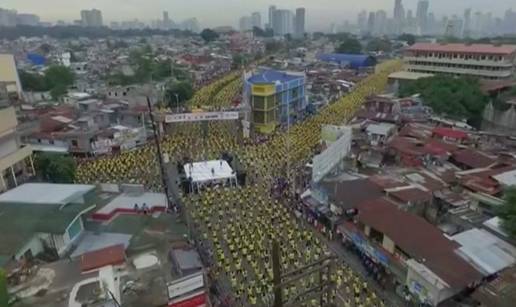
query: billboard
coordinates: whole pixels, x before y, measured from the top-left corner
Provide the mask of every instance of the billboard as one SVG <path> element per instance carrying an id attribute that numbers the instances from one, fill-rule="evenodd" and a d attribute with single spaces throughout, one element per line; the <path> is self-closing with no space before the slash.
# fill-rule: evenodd
<path id="1" fill-rule="evenodd" d="M 327 125 L 323 125 L 321 131 L 321 144 L 326 148 L 330 145 L 337 141 L 346 131 L 346 126 Z"/>
<path id="2" fill-rule="evenodd" d="M 191 122 L 202 121 L 208 121 L 231 120 L 238 120 L 239 116 L 239 112 L 200 112 L 192 113 L 170 114 L 165 116 L 165 123 Z"/>
<path id="3" fill-rule="evenodd" d="M 201 271 L 170 282 L 167 286 L 169 299 L 168 302 L 168 307 L 201 307 L 208 306 L 208 299 L 205 287 L 203 271 Z"/>
<path id="4" fill-rule="evenodd" d="M 352 127 L 343 126 L 338 132 L 343 134 L 325 150 L 320 154 L 313 158 L 312 179 L 313 182 L 318 182 L 325 176 L 341 161 L 348 155 L 351 150 L 352 132 Z"/>

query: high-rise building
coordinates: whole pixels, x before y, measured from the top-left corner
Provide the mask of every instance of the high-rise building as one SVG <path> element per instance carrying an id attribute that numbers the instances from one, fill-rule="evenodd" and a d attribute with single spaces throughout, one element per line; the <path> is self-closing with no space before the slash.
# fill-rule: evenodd
<path id="1" fill-rule="evenodd" d="M 268 12 L 268 28 L 273 29 L 274 27 L 273 22 L 274 24 L 274 14 L 276 10 L 276 6 L 272 5 L 274 6 L 270 6 Z"/>
<path id="2" fill-rule="evenodd" d="M 241 32 L 249 31 L 253 29 L 252 17 L 248 16 L 244 16 L 240 18 L 239 23 L 239 28 Z"/>
<path id="3" fill-rule="evenodd" d="M 35 26 L 39 25 L 40 21 L 40 17 L 36 15 L 32 14 L 17 14 L 16 21 L 17 24 L 20 25 L 24 25 Z"/>
<path id="4" fill-rule="evenodd" d="M 372 34 L 375 28 L 375 12 L 370 12 L 369 15 L 367 23 L 367 33 Z"/>
<path id="5" fill-rule="evenodd" d="M 287 34 L 291 34 L 293 29 L 293 16 L 292 12 L 288 10 L 281 9 L 279 10 L 275 10 L 274 13 L 272 21 L 273 28 L 274 35 L 282 36 Z"/>
<path id="6" fill-rule="evenodd" d="M 262 28 L 261 14 L 258 12 L 253 12 L 251 15 L 251 19 L 252 27 L 255 27 Z"/>
<path id="7" fill-rule="evenodd" d="M 364 34 L 367 32 L 367 11 L 363 10 L 358 14 L 357 19 L 357 24 L 359 29 L 359 33 Z"/>
<path id="8" fill-rule="evenodd" d="M 13 10 L 8 10 L 0 8 L 0 26 L 9 27 L 11 27 L 16 26 L 17 18 L 17 11 Z"/>
<path id="9" fill-rule="evenodd" d="M 101 10 L 93 9 L 91 10 L 82 10 L 81 13 L 81 24 L 86 27 L 102 27 L 103 23 L 102 14 Z"/>
<path id="10" fill-rule="evenodd" d="M 296 10 L 294 26 L 294 36 L 297 38 L 303 38 L 305 33 L 305 16 L 306 12 L 305 8 L 297 8 Z"/>
<path id="11" fill-rule="evenodd" d="M 465 9 L 464 14 L 464 21 L 462 37 L 470 37 L 471 35 L 471 8 L 467 8 L 469 9 Z"/>
<path id="12" fill-rule="evenodd" d="M 170 20 L 168 11 L 164 11 L 163 13 L 163 17 L 162 26 L 164 29 L 170 29 L 171 27 L 171 20 Z"/>
<path id="13" fill-rule="evenodd" d="M 402 30 L 404 25 L 405 19 L 405 11 L 402 2 L 402 0 L 395 0 L 395 3 L 393 15 L 393 21 L 395 29 L 394 30 L 396 34 L 399 34 Z"/>
<path id="14" fill-rule="evenodd" d="M 380 10 L 376 12 L 375 16 L 374 29 L 373 33 L 377 35 L 383 35 L 388 33 L 386 32 L 387 26 L 387 12 L 383 10 Z"/>
<path id="15" fill-rule="evenodd" d="M 418 26 L 422 35 L 428 33 L 428 26 L 427 22 L 429 5 L 429 1 L 427 0 L 419 0 L 417 5 L 416 16 Z"/>
<path id="16" fill-rule="evenodd" d="M 445 36 L 452 37 L 461 37 L 462 33 L 463 25 L 463 20 L 458 17 L 457 15 L 453 15 L 452 18 L 449 19 L 447 23 L 445 32 Z"/>

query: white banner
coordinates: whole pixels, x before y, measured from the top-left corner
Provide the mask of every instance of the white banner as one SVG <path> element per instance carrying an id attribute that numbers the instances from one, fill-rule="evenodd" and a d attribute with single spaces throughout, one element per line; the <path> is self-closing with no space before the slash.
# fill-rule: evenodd
<path id="1" fill-rule="evenodd" d="M 195 290 L 199 289 L 204 288 L 204 277 L 202 271 L 185 277 L 175 281 L 170 282 L 168 285 L 168 291 L 169 299 L 173 299 Z"/>
<path id="2" fill-rule="evenodd" d="M 238 120 L 239 116 L 239 112 L 201 112 L 197 113 L 188 113 L 165 115 L 165 123 L 189 122 L 202 121 L 206 121 L 229 120 Z"/>
<path id="3" fill-rule="evenodd" d="M 341 161 L 348 155 L 351 150 L 352 132 L 351 127 L 345 127 L 345 129 L 339 130 L 343 134 L 340 138 L 320 154 L 314 157 L 313 160 L 312 178 L 313 182 L 318 182 L 325 176 Z"/>

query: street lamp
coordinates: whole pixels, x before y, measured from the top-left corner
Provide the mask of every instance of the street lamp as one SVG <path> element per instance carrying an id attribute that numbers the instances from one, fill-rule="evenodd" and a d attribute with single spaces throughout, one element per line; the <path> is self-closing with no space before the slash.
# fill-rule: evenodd
<path id="1" fill-rule="evenodd" d="M 176 93 L 174 93 L 174 94 L 176 98 L 176 113 L 179 113 L 179 95 Z"/>

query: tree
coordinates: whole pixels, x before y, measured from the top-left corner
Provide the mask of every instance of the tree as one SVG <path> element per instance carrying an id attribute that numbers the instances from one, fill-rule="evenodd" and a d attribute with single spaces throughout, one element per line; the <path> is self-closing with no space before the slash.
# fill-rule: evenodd
<path id="1" fill-rule="evenodd" d="M 50 94 L 53 100 L 57 101 L 67 93 L 67 88 L 66 86 L 62 84 L 58 84 L 50 90 Z"/>
<path id="2" fill-rule="evenodd" d="M 392 50 L 392 45 L 390 40 L 381 38 L 374 38 L 368 42 L 366 46 L 366 50 L 370 52 L 377 52 L 381 51 L 386 52 L 391 52 Z"/>
<path id="3" fill-rule="evenodd" d="M 73 183 L 75 176 L 76 169 L 76 165 L 75 161 L 72 157 L 54 153 L 42 153 L 35 156 L 35 164 L 36 172 L 41 179 L 47 182 L 56 183 Z"/>
<path id="4" fill-rule="evenodd" d="M 46 91 L 49 89 L 48 88 L 46 84 L 44 76 L 39 74 L 31 73 L 24 71 L 19 71 L 19 73 L 20 81 L 24 90 L 31 91 L 35 91 L 39 92 L 42 91 Z"/>
<path id="5" fill-rule="evenodd" d="M 510 187 L 505 191 L 504 196 L 504 201 L 503 205 L 499 208 L 498 212 L 498 216 L 502 221 L 502 227 L 512 238 L 516 239 L 516 187 Z"/>
<path id="6" fill-rule="evenodd" d="M 411 46 L 411 45 L 415 44 L 416 40 L 416 39 L 415 35 L 411 34 L 403 33 L 405 34 L 401 34 L 398 38 L 398 40 L 407 42 L 407 44 Z"/>
<path id="7" fill-rule="evenodd" d="M 75 77 L 72 71 L 68 68 L 64 66 L 57 65 L 53 65 L 48 68 L 45 72 L 45 80 L 47 87 L 51 89 L 57 86 L 63 86 L 67 87 L 73 84 L 75 80 Z"/>
<path id="8" fill-rule="evenodd" d="M 242 54 L 241 53 L 233 55 L 233 59 L 232 66 L 234 69 L 237 69 L 241 67 L 249 60 L 247 55 Z"/>
<path id="9" fill-rule="evenodd" d="M 362 46 L 358 40 L 356 38 L 348 37 L 341 42 L 339 46 L 335 51 L 338 53 L 356 54 L 360 54 L 362 51 Z"/>
<path id="10" fill-rule="evenodd" d="M 184 105 L 184 103 L 193 97 L 194 91 L 191 82 L 187 81 L 176 81 L 167 85 L 167 88 L 165 92 L 165 100 L 169 107 L 173 109 L 181 105 Z"/>
<path id="11" fill-rule="evenodd" d="M 204 29 L 200 34 L 200 35 L 204 41 L 208 43 L 215 40 L 219 38 L 219 34 L 216 32 L 208 28 Z"/>
<path id="12" fill-rule="evenodd" d="M 481 91 L 479 80 L 471 77 L 463 77 L 457 78 L 449 76 L 440 75 L 428 78 L 423 78 L 407 84 L 403 84 L 400 88 L 400 96 L 407 96 L 417 94 L 421 94 L 424 102 L 432 108 L 434 112 L 461 119 L 467 119 L 471 126 L 479 127 L 482 119 L 482 113 L 490 98 Z"/>
<path id="13" fill-rule="evenodd" d="M 8 295 L 7 284 L 7 280 L 5 271 L 2 269 L 0 269 L 0 306 L 8 306 L 8 302 L 9 300 Z"/>
<path id="14" fill-rule="evenodd" d="M 253 35 L 257 37 L 265 37 L 266 33 L 265 32 L 262 28 L 255 26 L 253 28 Z"/>

